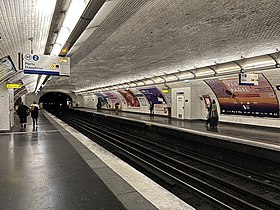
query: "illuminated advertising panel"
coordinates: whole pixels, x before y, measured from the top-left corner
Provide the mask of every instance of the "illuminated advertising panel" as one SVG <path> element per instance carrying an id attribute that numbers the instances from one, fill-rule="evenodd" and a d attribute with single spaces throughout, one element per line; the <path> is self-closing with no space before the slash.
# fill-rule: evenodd
<path id="1" fill-rule="evenodd" d="M 129 90 L 119 90 L 118 92 L 123 96 L 126 101 L 127 105 L 127 107 L 136 107 L 140 108 L 140 104 L 138 98 Z"/>
<path id="2" fill-rule="evenodd" d="M 0 82 L 7 79 L 15 73 L 16 73 L 16 70 L 12 61 L 10 57 L 11 56 L 7 56 L 0 59 Z"/>
<path id="3" fill-rule="evenodd" d="M 221 114 L 247 115 L 251 116 L 268 117 L 279 117 L 279 107 L 278 100 L 275 94 L 273 89 L 270 84 L 262 74 L 258 74 L 258 85 L 251 86 L 245 85 L 239 85 L 239 81 L 238 78 L 214 79 L 209 79 L 205 81 L 211 88 L 216 95 L 220 104 Z"/>

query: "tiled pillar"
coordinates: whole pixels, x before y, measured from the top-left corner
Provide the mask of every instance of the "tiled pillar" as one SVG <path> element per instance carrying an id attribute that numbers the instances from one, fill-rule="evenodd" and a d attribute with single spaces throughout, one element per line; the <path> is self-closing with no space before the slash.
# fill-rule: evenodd
<path id="1" fill-rule="evenodd" d="M 0 131 L 10 131 L 13 126 L 14 126 L 14 93 L 13 89 L 7 89 L 5 84 L 1 84 L 0 87 Z"/>

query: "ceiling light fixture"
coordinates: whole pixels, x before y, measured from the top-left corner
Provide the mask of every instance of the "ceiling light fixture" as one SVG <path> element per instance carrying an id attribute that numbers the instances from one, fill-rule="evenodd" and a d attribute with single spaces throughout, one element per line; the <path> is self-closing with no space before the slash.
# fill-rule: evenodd
<path id="1" fill-rule="evenodd" d="M 72 54 L 79 49 L 82 45 L 101 24 L 118 4 L 121 1 L 119 0 L 113 0 L 109 1 L 107 0 L 102 6 L 96 14 L 85 30 L 83 32 L 81 35 L 74 44 L 69 51 L 67 55 L 71 55 Z"/>
<path id="2" fill-rule="evenodd" d="M 58 34 L 58 36 L 51 52 L 51 55 L 55 55 L 55 56 L 59 55 L 60 52 L 71 33 L 76 25 L 83 12 L 86 7 L 87 3 L 86 4 L 84 0 L 71 0 L 71 2 L 67 11 L 61 28 Z"/>
<path id="3" fill-rule="evenodd" d="M 83 12 L 86 7 L 88 2 L 87 2 L 83 0 L 71 0 L 70 4 L 67 10 L 62 26 L 59 31 L 54 45 L 50 54 L 56 56 L 58 56 L 68 38 L 76 25 Z M 47 76 L 45 75 L 41 75 L 41 76 L 38 83 L 36 87 L 35 94 L 39 94 L 37 93 L 42 89 L 41 87 Z M 45 6 L 50 2 L 45 0 L 40 0 L 38 3 L 38 7 Z M 44 1 L 45 5 L 42 5 Z M 55 1 L 56 2 L 55 0 L 51 0 L 51 1 Z"/>
<path id="4" fill-rule="evenodd" d="M 56 4 L 57 0 L 37 0 L 37 4 L 36 6 L 38 11 L 46 14 L 49 14 L 53 12 Z"/>

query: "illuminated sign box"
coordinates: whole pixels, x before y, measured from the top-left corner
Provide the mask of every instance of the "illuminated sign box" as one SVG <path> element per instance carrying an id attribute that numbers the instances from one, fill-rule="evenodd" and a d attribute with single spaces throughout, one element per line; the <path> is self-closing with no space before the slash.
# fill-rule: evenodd
<path id="1" fill-rule="evenodd" d="M 21 88 L 21 84 L 6 84 L 6 88 L 9 89 L 17 89 Z"/>
<path id="2" fill-rule="evenodd" d="M 65 76 L 69 76 L 70 74 L 70 58 L 68 57 L 62 57 L 45 55 L 33 54 L 23 54 L 23 67 L 24 73 L 29 74 L 37 74 L 52 75 Z"/>

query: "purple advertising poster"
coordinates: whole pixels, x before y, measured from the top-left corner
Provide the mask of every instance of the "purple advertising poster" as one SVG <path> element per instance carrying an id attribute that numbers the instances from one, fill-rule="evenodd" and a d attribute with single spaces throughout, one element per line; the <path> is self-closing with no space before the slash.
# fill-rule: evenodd
<path id="1" fill-rule="evenodd" d="M 147 88 L 142 88 L 138 90 L 142 93 L 143 93 L 149 102 L 149 103 L 152 102 L 155 104 L 163 104 L 163 102 L 166 103 L 166 99 L 165 98 L 159 90 L 155 87 L 151 87 Z"/>
<path id="2" fill-rule="evenodd" d="M 116 104 L 121 104 L 121 102 L 117 95 L 113 92 L 107 92 L 103 93 L 105 96 L 109 101 L 112 107 L 113 106 Z"/>
<path id="3" fill-rule="evenodd" d="M 136 107 L 140 108 L 140 104 L 139 101 L 135 95 L 129 90 L 119 90 L 118 92 L 125 98 L 127 105 L 127 107 Z"/>
<path id="4" fill-rule="evenodd" d="M 239 85 L 238 78 L 214 79 L 209 79 L 205 81 L 211 88 L 217 96 L 220 106 L 221 110 L 221 114 L 247 115 L 251 116 L 268 117 L 279 117 L 279 108 L 278 101 L 273 89 L 270 84 L 262 74 L 258 74 L 259 81 L 258 85 Z"/>

